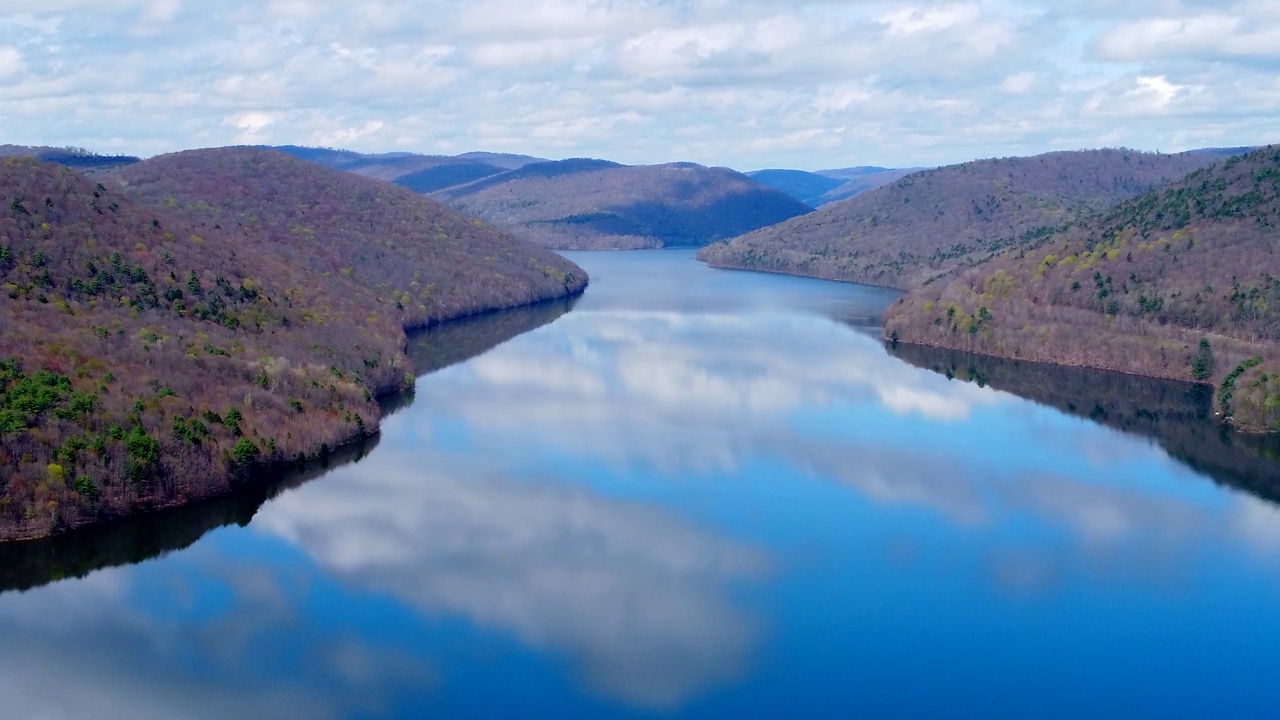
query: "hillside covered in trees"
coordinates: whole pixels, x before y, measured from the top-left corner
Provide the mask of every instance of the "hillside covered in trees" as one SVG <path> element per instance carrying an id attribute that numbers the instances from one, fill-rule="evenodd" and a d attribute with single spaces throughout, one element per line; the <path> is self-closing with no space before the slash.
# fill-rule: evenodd
<path id="1" fill-rule="evenodd" d="M 1122 149 L 1050 153 L 1033 157 L 987 159 L 915 173 L 845 201 L 823 206 L 817 212 L 701 249 L 698 257 L 714 266 L 769 271 L 909 289 L 983 261 L 1010 247 L 1032 242 L 1075 219 L 1173 181 L 1217 159 L 1201 152 L 1165 156 Z"/>
<path id="2" fill-rule="evenodd" d="M 554 162 L 532 163 L 510 171 L 438 192 L 433 195 L 458 209 L 506 229 L 518 237 L 543 246 L 566 249 L 629 249 L 703 245 L 809 213 L 810 207 L 785 194 L 766 187 L 733 170 L 686 163 L 650 166 L 627 166 L 602 160 L 575 159 Z"/>
<path id="3" fill-rule="evenodd" d="M 910 168 L 886 168 L 874 166 L 858 166 L 854 167 L 817 171 L 821 174 L 843 180 L 842 184 L 825 193 L 817 199 L 816 203 L 819 207 L 850 198 L 889 184 L 909 175 L 927 169 L 922 167 Z"/>
<path id="4" fill-rule="evenodd" d="M 605 160 L 583 159 L 548 161 L 525 155 L 473 152 L 455 156 L 434 156 L 406 153 L 361 154 L 352 151 L 292 146 L 274 148 L 312 163 L 390 182 L 445 202 L 462 212 L 505 229 L 520 238 L 545 247 L 568 249 L 630 249 L 704 245 L 808 213 L 809 205 L 727 168 L 710 168 L 688 163 L 651 166 L 627 166 Z M 844 179 L 818 178 L 823 191 L 845 186 Z M 790 179 L 797 171 L 780 171 Z"/>
<path id="5" fill-rule="evenodd" d="M 0 539 L 34 537 L 151 508 L 178 505 L 227 491 L 238 476 L 311 457 L 376 431 L 380 416 L 377 396 L 407 387 L 415 371 L 406 353 L 406 329 L 490 310 L 576 294 L 586 285 L 586 273 L 561 257 L 515 240 L 410 191 L 259 149 L 233 148 L 166 155 L 91 179 L 56 165 L 15 158 L 0 161 L 0 475 Z"/>
<path id="6" fill-rule="evenodd" d="M 821 206 L 823 196 L 846 183 L 844 180 L 816 173 L 789 169 L 766 169 L 744 173 L 749 177 L 765 186 L 784 193 L 812 207 Z"/>
<path id="7" fill-rule="evenodd" d="M 885 333 L 897 340 L 1001 356 L 1099 368 L 1213 384 L 1217 389 L 1216 410 L 1242 428 L 1280 430 L 1280 257 L 1276 252 L 1280 229 L 1280 148 L 1270 147 L 1221 161 L 1167 187 L 1144 194 L 971 269 L 950 280 L 923 287 L 889 308 Z"/>
<path id="8" fill-rule="evenodd" d="M 83 148 L 73 147 L 63 147 L 0 145 L 0 158 L 9 157 L 27 157 L 59 164 L 86 173 L 96 173 L 140 162 L 140 158 L 127 155 L 102 155 Z"/>
<path id="9" fill-rule="evenodd" d="M 381 436 L 374 435 L 333 449 L 327 456 L 307 460 L 252 483 L 234 483 L 231 491 L 206 500 L 99 525 L 76 532 L 23 543 L 0 543 L 0 591 L 23 590 L 70 577 L 81 577 L 100 568 L 140 561 L 189 546 L 206 533 L 226 525 L 246 525 L 266 501 L 330 472 L 335 467 L 362 459 L 377 447 Z M 437 325 L 409 336 L 408 355 L 415 373 L 420 376 L 479 355 L 515 336 L 552 322 L 569 311 L 577 298 L 571 297 L 474 316 Z M 384 419 L 412 402 L 410 394 L 394 394 L 378 401 Z"/>
<path id="10" fill-rule="evenodd" d="M 368 177 L 395 182 L 419 192 L 428 192 L 514 169 L 533 162 L 543 162 L 542 158 L 502 153 L 472 152 L 456 156 L 438 155 L 425 155 L 411 152 L 363 153 L 347 150 L 286 145 L 272 148 L 301 159 Z M 435 180 L 433 190 L 422 190 L 422 174 Z"/>

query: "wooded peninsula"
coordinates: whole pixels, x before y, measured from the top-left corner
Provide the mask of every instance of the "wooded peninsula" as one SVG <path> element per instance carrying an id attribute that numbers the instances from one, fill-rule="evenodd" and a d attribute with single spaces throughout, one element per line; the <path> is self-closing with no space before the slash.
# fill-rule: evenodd
<path id="1" fill-rule="evenodd" d="M 513 238 L 405 188 L 317 165 L 268 149 L 226 148 L 166 155 L 88 176 L 56 164 L 15 156 L 0 162 L 0 434 L 0 475 L 7 481 L 0 499 L 0 540 L 35 538 L 104 520 L 218 495 L 251 475 L 320 456 L 379 430 L 379 396 L 411 390 L 414 376 L 405 332 L 455 318 L 579 294 L 589 281 L 584 271 L 556 254 Z"/>

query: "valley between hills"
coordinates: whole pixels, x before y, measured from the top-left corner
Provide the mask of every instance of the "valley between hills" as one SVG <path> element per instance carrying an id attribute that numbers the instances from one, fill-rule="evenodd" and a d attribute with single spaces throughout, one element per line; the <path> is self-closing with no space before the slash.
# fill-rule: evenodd
<path id="1" fill-rule="evenodd" d="M 905 293 L 884 316 L 885 341 L 1200 383 L 1212 389 L 1219 420 L 1243 431 L 1280 431 L 1280 268 L 1274 251 L 1280 222 L 1280 150 L 1236 148 L 1159 155 L 1116 148 L 981 160 L 935 169 L 853 167 L 826 171 L 765 170 L 748 173 L 684 163 L 632 167 L 598 159 L 553 160 L 494 152 L 439 156 L 280 146 L 195 150 L 143 159 L 73 149 L 0 146 L 0 404 L 1 540 L 43 537 L 73 528 L 223 494 L 247 478 L 311 460 L 378 432 L 383 398 L 411 389 L 416 368 L 406 333 L 453 319 L 578 295 L 587 286 L 587 273 L 551 250 L 700 247 L 698 257 L 711 265 L 889 286 Z"/>

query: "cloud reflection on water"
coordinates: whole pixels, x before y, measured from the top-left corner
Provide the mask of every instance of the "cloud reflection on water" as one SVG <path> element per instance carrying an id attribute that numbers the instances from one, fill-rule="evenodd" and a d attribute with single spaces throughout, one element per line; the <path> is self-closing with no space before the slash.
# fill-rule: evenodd
<path id="1" fill-rule="evenodd" d="M 366 591 L 387 593 L 429 615 L 461 615 L 480 627 L 512 633 L 534 649 L 567 653 L 591 687 L 609 697 L 644 706 L 672 707 L 700 692 L 740 677 L 757 634 L 751 618 L 724 599 L 728 583 L 760 574 L 767 566 L 763 553 L 704 532 L 667 513 L 630 502 L 609 499 L 555 482 L 514 482 L 476 456 L 428 449 L 424 452 L 385 453 L 343 471 L 341 482 L 312 484 L 265 507 L 253 527 L 286 539 L 305 549 L 327 571 Z"/>
<path id="2" fill-rule="evenodd" d="M 469 649 L 496 635 L 530 651 L 535 665 L 566 666 L 592 696 L 649 711 L 714 707 L 714 696 L 751 697 L 755 670 L 780 661 L 830 680 L 827 657 L 845 660 L 876 679 L 874 635 L 856 635 L 865 627 L 910 627 L 893 642 L 928 636 L 936 683 L 991 670 L 969 651 L 950 656 L 947 642 L 973 627 L 1018 651 L 1029 627 L 1072 630 L 1164 607 L 1151 597 L 1205 594 L 1221 565 L 1232 589 L 1255 574 L 1279 586 L 1280 509 L 1246 494 L 1221 491 L 1149 442 L 1002 393 L 907 365 L 887 355 L 875 339 L 820 316 L 783 307 L 650 312 L 590 304 L 479 357 L 420 380 L 415 403 L 383 424 L 383 444 L 364 461 L 288 492 L 262 507 L 245 536 L 233 529 L 158 562 L 6 596 L 0 606 L 0 688 L 12 713 L 25 717 L 313 717 L 394 715 L 397 700 L 468 704 L 506 680 L 449 645 L 453 630 Z M 870 640 L 868 647 L 816 647 L 811 667 L 775 651 L 817 615 L 837 637 Z M 395 630 L 420 631 L 413 618 L 444 631 L 397 645 L 361 624 L 408 622 Z M 561 689 L 554 682 L 538 688 L 553 706 Z M 270 560 L 282 547 L 309 559 Z M 317 610 L 316 593 L 335 606 Z"/>
<path id="3" fill-rule="evenodd" d="M 97 572 L 88 578 L 52 584 L 26 593 L 7 595 L 0 607 L 0 685 L 6 717 L 59 720 L 74 717 L 129 720 L 181 718 L 336 718 L 382 714 L 384 700 L 410 687 L 429 685 L 432 673 L 422 662 L 396 650 L 352 637 L 332 637 L 306 630 L 297 603 L 307 579 L 221 555 L 204 544 L 168 562 L 168 572 L 158 577 L 146 571 L 152 566 L 119 567 Z"/>
<path id="4" fill-rule="evenodd" d="M 516 445 L 547 445 L 622 465 L 640 462 L 676 473 L 717 468 L 731 471 L 751 448 L 779 444 L 770 440 L 783 433 L 781 444 L 797 445 L 791 414 L 836 405 L 854 405 L 941 420 L 964 420 L 974 407 L 999 403 L 1002 396 L 970 385 L 948 382 L 924 371 L 906 372 L 902 363 L 886 355 L 873 340 L 829 320 L 799 315 L 690 315 L 626 312 L 622 313 L 574 313 L 561 319 L 557 331 L 519 339 L 519 350 L 489 353 L 446 377 L 428 378 L 419 389 L 424 412 L 462 418 L 468 426 L 514 440 Z"/>
<path id="5" fill-rule="evenodd" d="M 1006 394 L 909 366 L 887 355 L 877 341 L 824 318 L 792 313 L 684 314 L 608 310 L 568 314 L 552 331 L 520 338 L 513 346 L 421 383 L 419 414 L 389 432 L 411 434 L 439 424 L 442 418 L 461 423 L 517 476 L 541 465 L 530 457 L 564 457 L 570 465 L 592 460 L 628 474 L 679 479 L 735 473 L 751 462 L 778 463 L 800 475 L 836 481 L 876 504 L 926 508 L 970 531 L 993 532 L 1000 526 L 1032 519 L 1039 533 L 1065 533 L 1073 540 L 1058 547 L 1064 565 L 1150 562 L 1163 567 L 1171 553 L 1190 553 L 1206 539 L 1257 546 L 1271 537 L 1264 522 L 1236 519 L 1261 517 L 1256 500 L 1243 494 L 1216 494 L 1206 480 L 1144 440 L 1068 417 Z M 1151 474 L 1177 479 L 1173 485 L 1143 480 Z"/>

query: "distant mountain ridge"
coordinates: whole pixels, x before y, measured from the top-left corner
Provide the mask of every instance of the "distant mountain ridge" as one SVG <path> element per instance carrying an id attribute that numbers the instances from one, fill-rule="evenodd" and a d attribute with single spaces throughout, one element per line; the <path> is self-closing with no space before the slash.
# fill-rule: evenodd
<path id="1" fill-rule="evenodd" d="M 921 170 L 922 168 L 897 169 L 872 166 L 859 166 L 847 168 L 832 169 L 813 172 L 785 169 L 770 169 L 747 172 L 747 176 L 766 186 L 788 194 L 810 206 L 816 208 L 869 191 Z"/>
<path id="2" fill-rule="evenodd" d="M 766 169 L 744 173 L 749 177 L 762 184 L 789 195 L 812 207 L 818 207 L 821 203 L 820 199 L 827 193 L 845 184 L 845 180 L 816 173 L 785 169 Z"/>
<path id="3" fill-rule="evenodd" d="M 583 158 L 549 161 L 525 155 L 473 152 L 455 156 L 431 156 L 402 153 L 367 155 L 344 150 L 282 146 L 278 149 L 301 159 L 396 184 L 452 204 L 455 208 L 505 229 L 523 239 L 546 247 L 623 249 L 703 245 L 785 220 L 810 211 L 810 207 L 728 168 L 709 168 L 689 162 L 650 166 L 628 166 L 602 159 Z"/>
<path id="4" fill-rule="evenodd" d="M 814 213 L 701 249 L 698 257 L 715 266 L 798 274 L 906 289 L 918 286 L 984 260 L 1005 249 L 1047 233 L 1068 222 L 1177 179 L 1216 160 L 1212 155 L 1191 153 L 1164 155 L 1117 149 L 1049 153 L 1033 157 L 989 159 L 918 172 L 845 201 L 826 205 Z"/>
<path id="5" fill-rule="evenodd" d="M 413 172 L 398 176 L 394 180 L 395 184 L 422 194 L 427 194 L 469 183 L 506 172 L 503 168 L 482 162 L 458 159 L 452 162 L 445 162 Z"/>
<path id="6" fill-rule="evenodd" d="M 861 167 L 832 171 L 819 171 L 823 173 L 837 173 L 830 176 L 844 179 L 843 183 L 817 198 L 817 206 L 820 207 L 856 196 L 889 184 L 909 175 L 925 170 L 927 168 L 894 168 Z"/>
<path id="7" fill-rule="evenodd" d="M 627 249 L 702 245 L 808 213 L 812 209 L 794 198 L 764 186 L 729 168 L 709 168 L 691 163 L 644 166 L 629 166 L 598 159 L 579 158 L 567 160 L 531 163 L 514 170 L 436 192 L 433 197 L 541 246 L 568 249 Z"/>
<path id="8" fill-rule="evenodd" d="M 140 158 L 128 155 L 102 155 L 83 148 L 71 147 L 63 147 L 0 145 L 0 157 L 30 157 L 41 161 L 54 163 L 84 172 L 104 171 L 140 162 Z"/>
<path id="9" fill-rule="evenodd" d="M 257 146 L 277 150 L 301 159 L 361 175 L 398 183 L 403 177 L 406 181 L 404 186 L 437 184 L 452 176 L 462 178 L 471 175 L 471 180 L 482 176 L 487 169 L 489 175 L 511 170 L 542 159 L 523 155 L 483 152 L 471 152 L 456 156 L 430 155 L 408 152 L 394 152 L 369 154 L 340 149 L 285 145 L 281 146 Z"/>

